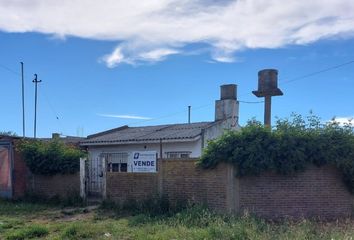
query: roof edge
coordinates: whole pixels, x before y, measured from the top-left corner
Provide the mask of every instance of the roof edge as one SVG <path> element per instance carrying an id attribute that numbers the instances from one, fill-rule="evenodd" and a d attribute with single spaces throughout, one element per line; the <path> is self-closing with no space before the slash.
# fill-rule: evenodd
<path id="1" fill-rule="evenodd" d="M 118 145 L 137 144 L 143 144 L 160 143 L 160 141 L 163 141 L 163 143 L 167 143 L 184 142 L 191 142 L 196 141 L 200 139 L 201 134 L 199 134 L 191 138 L 183 138 L 163 139 L 146 140 L 134 141 L 131 140 L 127 141 L 88 141 L 80 142 L 80 145 L 83 146 L 89 146 L 108 145 Z"/>
<path id="2" fill-rule="evenodd" d="M 123 130 L 129 128 L 128 125 L 125 125 L 117 128 L 115 128 L 101 132 L 95 134 L 89 135 L 88 134 L 87 139 L 100 136 L 110 133 L 117 131 Z"/>

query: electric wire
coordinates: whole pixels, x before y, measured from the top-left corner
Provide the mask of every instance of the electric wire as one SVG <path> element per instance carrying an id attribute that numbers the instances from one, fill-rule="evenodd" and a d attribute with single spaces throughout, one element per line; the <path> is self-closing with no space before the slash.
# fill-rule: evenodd
<path id="1" fill-rule="evenodd" d="M 16 71 L 15 71 L 12 69 L 2 64 L 0 64 L 0 67 L 6 70 L 11 73 L 16 75 L 20 75 L 20 73 Z"/>
<path id="2" fill-rule="evenodd" d="M 45 100 L 44 102 L 48 105 L 56 119 L 58 123 L 60 128 L 63 129 L 64 129 L 59 117 L 59 115 L 50 102 L 49 98 L 48 97 L 43 89 L 41 90 L 44 96 Z M 7 65 L 0 64 L 0 67 L 6 70 L 11 73 L 16 75 L 20 76 L 22 75 L 18 72 L 14 70 L 9 67 L 5 66 Z"/>
<path id="3" fill-rule="evenodd" d="M 343 67 L 347 65 L 352 64 L 354 63 L 354 59 L 350 61 L 346 62 L 336 65 L 331 66 L 320 70 L 296 77 L 293 78 L 285 81 L 279 80 L 279 85 L 283 85 L 287 84 L 307 78 L 326 72 Z M 156 118 L 139 121 L 131 123 L 129 124 L 133 125 L 145 122 L 154 121 L 178 115 L 184 113 L 185 113 L 189 110 L 184 110 L 177 112 L 173 113 Z M 0 63 L 0 67 L 14 74 L 19 75 L 19 73 L 6 66 Z M 265 102 L 263 101 L 247 101 L 239 100 L 240 103 L 251 104 L 259 104 Z M 56 114 L 56 112 L 49 102 L 48 96 L 47 98 L 45 94 L 45 96 L 47 100 L 47 102 L 54 114 L 57 120 L 59 120 L 58 114 Z M 197 110 L 207 107 L 208 107 L 213 104 L 206 104 L 208 105 L 204 105 L 197 107 L 193 108 L 194 111 Z M 238 96 L 242 96 L 246 94 L 242 94 Z"/>
<path id="4" fill-rule="evenodd" d="M 317 71 L 300 76 L 284 81 L 279 80 L 281 86 L 282 85 L 287 84 L 293 82 L 304 79 L 304 78 L 308 78 L 313 76 L 316 75 L 326 72 L 343 67 L 347 65 L 352 64 L 354 63 L 354 60 L 353 60 L 340 64 L 328 67 Z"/>

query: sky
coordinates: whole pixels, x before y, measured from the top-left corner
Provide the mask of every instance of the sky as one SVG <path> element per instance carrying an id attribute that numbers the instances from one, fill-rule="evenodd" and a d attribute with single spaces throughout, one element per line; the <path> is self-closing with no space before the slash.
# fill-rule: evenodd
<path id="1" fill-rule="evenodd" d="M 306 116 L 311 111 L 325 121 L 335 117 L 341 121 L 354 118 L 354 0 L 314 0 L 310 1 L 256 0 L 160 0 L 138 1 L 107 0 L 103 1 L 85 0 L 0 0 L 0 62 L 1 104 L 0 131 L 12 131 L 22 136 L 22 111 L 20 61 L 24 62 L 25 90 L 25 112 L 26 136 L 33 137 L 34 121 L 34 86 L 32 82 L 35 72 L 42 81 L 38 86 L 37 137 L 48 137 L 55 132 L 65 135 L 84 136 L 124 125 L 139 126 L 187 122 L 187 108 L 191 105 L 191 122 L 214 121 L 214 101 L 220 98 L 220 84 L 237 84 L 240 104 L 239 119 L 241 126 L 254 117 L 263 122 L 263 99 L 255 97 L 251 92 L 257 89 L 257 71 L 273 67 L 279 71 L 279 87 L 285 95 L 272 98 L 272 119 L 289 117 L 292 111 Z"/>

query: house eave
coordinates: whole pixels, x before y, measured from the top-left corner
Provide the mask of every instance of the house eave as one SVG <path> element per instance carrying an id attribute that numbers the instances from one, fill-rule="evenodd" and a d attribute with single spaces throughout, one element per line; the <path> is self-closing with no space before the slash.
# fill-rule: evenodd
<path id="1" fill-rule="evenodd" d="M 159 144 L 161 140 L 164 143 L 171 143 L 190 142 L 194 142 L 200 139 L 201 136 L 199 134 L 198 136 L 192 138 L 188 138 L 168 139 L 163 139 L 143 140 L 123 141 L 113 141 L 115 140 L 109 141 L 100 141 L 84 142 L 80 143 L 80 146 L 99 146 L 116 145 L 120 145 L 139 144 Z"/>

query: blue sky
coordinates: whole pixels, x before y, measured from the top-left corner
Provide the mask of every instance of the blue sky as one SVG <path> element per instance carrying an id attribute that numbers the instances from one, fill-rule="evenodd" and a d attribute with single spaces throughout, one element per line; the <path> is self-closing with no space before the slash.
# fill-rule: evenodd
<path id="1" fill-rule="evenodd" d="M 104 7 L 83 1 L 77 1 L 87 6 L 81 7 L 67 1 L 57 5 L 38 0 L 26 5 L 21 1 L 0 1 L 0 70 L 2 114 L 0 120 L 0 131 L 12 131 L 22 135 L 22 125 L 20 61 L 25 62 L 26 134 L 33 137 L 34 87 L 32 80 L 35 72 L 43 82 L 39 86 L 37 136 L 45 137 L 56 131 L 66 135 L 86 135 L 127 124 L 133 126 L 187 122 L 187 105 L 192 105 L 192 121 L 212 121 L 214 117 L 214 101 L 219 98 L 219 85 L 233 83 L 238 85 L 239 101 L 261 101 L 250 92 L 257 89 L 257 71 L 266 68 L 276 68 L 279 72 L 279 87 L 284 91 L 284 96 L 273 98 L 272 117 L 286 117 L 295 112 L 306 115 L 311 110 L 325 121 L 335 116 L 339 118 L 350 118 L 354 116 L 354 63 L 306 78 L 301 78 L 292 82 L 288 81 L 301 76 L 354 60 L 354 4 L 349 1 L 327 1 L 327 7 L 319 0 L 307 5 L 305 0 L 285 6 L 279 1 L 267 1 L 271 8 L 264 10 L 264 1 L 239 1 L 207 1 L 163 1 L 155 0 L 150 3 L 136 4 L 108 0 Z M 240 102 L 240 125 L 253 117 L 263 121 L 263 103 L 252 104 Z M 117 9 L 121 10 L 122 14 L 112 14 Z M 315 7 L 319 8 L 318 13 L 312 13 Z M 255 16 L 261 8 L 265 11 Z M 235 19 L 232 13 L 239 13 Z"/>

